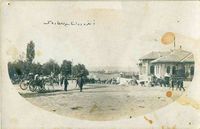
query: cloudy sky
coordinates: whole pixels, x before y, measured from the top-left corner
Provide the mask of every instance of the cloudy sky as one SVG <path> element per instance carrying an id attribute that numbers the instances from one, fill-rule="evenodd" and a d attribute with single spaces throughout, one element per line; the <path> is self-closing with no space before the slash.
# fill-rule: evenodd
<path id="1" fill-rule="evenodd" d="M 59 63 L 61 63 L 63 59 L 73 60 L 73 64 L 82 63 L 89 67 L 107 66 L 128 67 L 132 67 L 136 70 L 138 58 L 152 51 L 159 51 L 168 50 L 174 46 L 172 45 L 164 45 L 159 41 L 165 32 L 175 32 L 177 45 L 181 44 L 181 40 L 178 35 L 186 35 L 189 37 L 197 38 L 200 36 L 197 31 L 200 27 L 199 22 L 193 22 L 195 21 L 199 21 L 199 5 L 194 2 L 187 2 L 187 4 L 180 2 L 157 2 L 153 1 L 149 2 L 92 2 L 41 2 L 10 2 L 10 4 L 4 3 L 4 8 L 2 13 L 3 21 L 3 41 L 8 44 L 8 53 L 11 59 L 15 59 L 20 54 L 26 50 L 26 44 L 31 40 L 36 44 L 36 55 L 35 62 L 45 62 L 50 59 L 54 59 Z M 72 21 L 84 23 L 89 21 L 96 24 L 89 26 L 67 26 L 46 24 L 43 24 L 48 21 L 68 23 Z"/>

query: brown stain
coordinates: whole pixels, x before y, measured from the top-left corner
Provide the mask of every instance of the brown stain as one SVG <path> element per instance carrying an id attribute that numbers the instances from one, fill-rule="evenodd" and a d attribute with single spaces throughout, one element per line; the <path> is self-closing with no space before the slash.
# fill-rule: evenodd
<path id="1" fill-rule="evenodd" d="M 175 38 L 175 34 L 172 32 L 167 32 L 162 36 L 161 40 L 161 44 L 162 43 L 166 45 L 173 43 Z"/>
<path id="2" fill-rule="evenodd" d="M 188 97 L 184 96 L 181 97 L 175 101 L 182 105 L 189 105 L 198 110 L 200 110 L 200 103 Z"/>
<path id="3" fill-rule="evenodd" d="M 167 91 L 166 94 L 167 97 L 172 97 L 173 94 L 172 91 Z"/>
<path id="4" fill-rule="evenodd" d="M 163 126 L 162 124 L 161 129 L 176 129 L 176 125 L 172 126 L 173 127 L 167 126 Z"/>
<path id="5" fill-rule="evenodd" d="M 144 119 L 147 121 L 148 121 L 149 124 L 153 124 L 153 121 L 149 119 L 145 116 L 144 115 Z"/>

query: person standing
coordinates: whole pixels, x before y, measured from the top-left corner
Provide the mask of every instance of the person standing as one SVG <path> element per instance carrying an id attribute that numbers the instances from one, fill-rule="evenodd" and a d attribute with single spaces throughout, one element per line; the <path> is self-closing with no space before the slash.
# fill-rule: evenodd
<path id="1" fill-rule="evenodd" d="M 67 78 L 68 77 L 64 77 L 64 90 L 67 91 L 68 83 L 69 85 Z"/>
<path id="2" fill-rule="evenodd" d="M 184 68 L 180 68 L 178 71 L 177 76 L 178 76 L 177 81 L 177 86 L 178 84 L 177 88 L 181 91 L 182 88 L 184 92 L 185 90 L 185 89 L 183 85 L 183 82 L 185 78 L 185 72 Z"/>
<path id="3" fill-rule="evenodd" d="M 80 92 L 82 92 L 83 84 L 84 84 L 82 76 L 81 78 L 80 76 L 77 80 L 77 84 L 75 85 L 78 85 L 80 89 Z"/>
<path id="4" fill-rule="evenodd" d="M 174 89 L 174 87 L 177 81 L 177 78 L 176 80 L 175 75 L 172 75 L 171 78 L 171 87 L 173 91 Z"/>
<path id="5" fill-rule="evenodd" d="M 62 87 L 64 83 L 65 76 L 62 75 L 61 78 L 60 82 L 61 86 Z"/>
<path id="6" fill-rule="evenodd" d="M 185 90 L 185 88 L 183 86 L 183 81 L 184 79 L 183 78 L 179 78 L 178 81 L 178 86 L 177 86 L 181 92 L 181 90 L 182 88 L 184 92 Z"/>
<path id="7" fill-rule="evenodd" d="M 168 88 L 170 85 L 170 74 L 166 72 L 164 76 L 165 84 Z"/>

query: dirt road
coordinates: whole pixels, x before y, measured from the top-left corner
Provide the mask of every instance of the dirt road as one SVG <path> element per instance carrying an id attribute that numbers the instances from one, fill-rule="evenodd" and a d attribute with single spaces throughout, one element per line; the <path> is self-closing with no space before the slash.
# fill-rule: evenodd
<path id="1" fill-rule="evenodd" d="M 32 93 L 23 91 L 23 92 L 19 91 L 21 95 L 33 104 L 38 106 L 42 108 L 65 116 L 83 119 L 92 120 L 110 120 L 124 118 L 132 118 L 142 114 L 150 112 L 165 106 L 173 101 L 180 96 L 184 92 L 177 91 L 173 91 L 171 97 L 166 97 L 166 92 L 171 90 L 169 88 L 159 87 L 152 87 L 130 86 L 118 86 L 90 85 L 84 86 L 83 92 L 79 92 L 79 89 L 74 87 L 76 86 L 72 83 L 70 83 L 68 92 L 63 91 L 63 87 L 57 86 L 57 90 L 55 92 L 43 93 Z"/>

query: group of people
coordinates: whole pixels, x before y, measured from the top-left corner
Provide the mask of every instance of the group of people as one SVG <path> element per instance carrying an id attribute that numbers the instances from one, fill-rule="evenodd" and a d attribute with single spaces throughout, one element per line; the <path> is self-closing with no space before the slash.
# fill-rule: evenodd
<path id="1" fill-rule="evenodd" d="M 49 76 L 45 76 L 38 74 L 29 73 L 28 75 L 24 77 L 25 80 L 29 80 L 30 82 L 34 82 L 34 85 L 41 86 L 45 85 L 45 83 L 50 83 L 47 85 L 49 85 L 53 86 L 54 84 L 58 85 L 62 85 L 60 86 L 64 85 L 64 90 L 67 91 L 69 83 L 68 80 L 70 79 L 66 76 L 61 75 L 55 76 L 52 72 Z M 80 76 L 76 78 L 76 86 L 78 85 L 80 89 L 80 91 L 81 93 L 83 88 L 84 82 L 84 80 L 82 76 Z"/>
<path id="2" fill-rule="evenodd" d="M 87 82 L 91 84 L 118 84 L 118 83 L 116 78 L 107 79 L 103 79 L 97 78 L 99 79 L 90 78 L 86 80 L 88 81 Z"/>
<path id="3" fill-rule="evenodd" d="M 80 92 L 82 92 L 83 87 L 84 83 L 83 76 L 82 78 L 81 76 L 77 78 L 76 81 L 76 87 L 78 85 L 80 89 Z M 65 84 L 64 85 L 64 91 L 67 91 L 67 88 L 69 84 L 68 79 L 65 75 L 64 77 L 62 77 L 61 81 L 61 85 Z"/>
<path id="4" fill-rule="evenodd" d="M 151 81 L 151 86 L 160 85 L 162 88 L 162 86 L 167 87 L 173 88 L 172 89 L 173 91 L 176 85 L 176 89 L 179 89 L 181 92 L 181 90 L 185 91 L 185 89 L 183 85 L 184 77 L 182 76 L 177 76 L 168 74 L 170 73 L 165 73 L 164 77 L 157 77 L 154 75 L 151 76 L 151 80 L 150 83 Z"/>
<path id="5" fill-rule="evenodd" d="M 149 82 L 150 86 L 155 86 L 159 85 L 161 86 L 173 88 L 171 89 L 174 90 L 174 88 L 185 91 L 185 89 L 183 85 L 184 78 L 183 76 L 179 76 L 171 75 L 168 73 L 167 73 L 162 77 L 157 77 L 153 74 L 152 73 L 151 78 Z M 67 76 L 61 75 L 55 77 L 53 73 L 48 77 L 46 77 L 41 75 L 35 74 L 37 75 L 29 74 L 28 79 L 29 80 L 34 80 L 35 83 L 37 83 L 38 87 L 40 83 L 42 87 L 43 82 L 50 82 L 50 84 L 48 84 L 54 86 L 54 83 L 56 83 L 61 86 L 64 85 L 64 91 L 67 91 L 68 89 L 69 81 L 68 83 L 69 78 Z M 83 89 L 84 82 L 94 83 L 107 84 L 116 84 L 117 80 L 115 79 L 106 80 L 102 81 L 99 79 L 100 80 L 95 80 L 87 81 L 81 76 L 80 76 L 76 78 L 76 87 L 78 84 L 81 93 Z M 143 81 L 139 82 L 135 79 L 136 80 L 132 79 L 133 80 L 129 81 L 135 85 L 137 85 L 141 84 L 141 86 L 144 86 L 144 82 Z M 116 83 L 113 83 L 114 82 Z"/>

